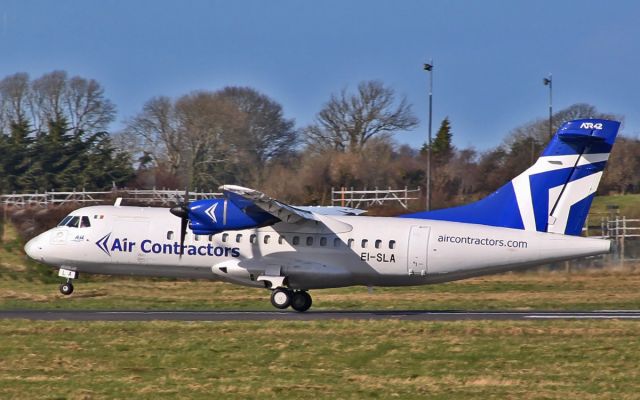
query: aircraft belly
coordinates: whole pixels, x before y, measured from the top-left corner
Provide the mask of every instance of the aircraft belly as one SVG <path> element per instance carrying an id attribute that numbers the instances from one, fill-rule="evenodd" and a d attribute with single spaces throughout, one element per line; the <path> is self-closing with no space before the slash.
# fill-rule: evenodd
<path id="1" fill-rule="evenodd" d="M 136 276 L 143 276 L 166 277 L 192 279 L 204 279 L 217 280 L 216 276 L 212 274 L 209 267 L 196 266 L 160 265 L 115 263 L 105 264 L 94 264 L 82 263 L 84 264 L 71 268 L 80 272 L 96 274 Z"/>

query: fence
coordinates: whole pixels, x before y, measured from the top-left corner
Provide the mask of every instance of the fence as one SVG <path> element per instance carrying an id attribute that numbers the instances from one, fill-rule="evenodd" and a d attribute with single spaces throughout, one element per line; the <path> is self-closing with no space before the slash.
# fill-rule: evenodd
<path id="1" fill-rule="evenodd" d="M 112 202 L 119 197 L 126 201 L 133 202 L 139 204 L 152 204 L 165 206 L 175 204 L 176 201 L 184 196 L 184 191 L 180 190 L 156 189 L 145 190 L 131 189 L 119 189 L 121 190 L 101 191 L 72 191 L 68 192 L 48 191 L 43 193 L 19 194 L 9 194 L 0 196 L 0 204 L 6 207 L 24 208 L 34 206 L 46 207 L 55 206 L 72 203 L 73 204 L 104 204 Z M 196 190 L 189 193 L 189 200 L 192 201 L 200 199 L 220 197 L 223 194 L 215 192 L 200 192 Z"/>
<path id="2" fill-rule="evenodd" d="M 613 216 L 600 218 L 600 223 L 596 225 L 590 225 L 588 222 L 583 229 L 584 236 L 608 239 L 614 241 L 613 252 L 605 257 L 608 257 L 610 261 L 616 260 L 623 264 L 626 261 L 640 261 L 640 223 L 640 219 L 630 219 L 623 216 L 611 215 Z"/>
<path id="3" fill-rule="evenodd" d="M 398 202 L 404 209 L 408 209 L 408 202 L 412 200 L 419 200 L 421 188 L 410 190 L 408 188 L 392 190 L 391 188 L 379 190 L 377 187 L 373 190 L 354 190 L 352 186 L 350 189 L 343 187 L 337 190 L 332 187 L 331 200 L 333 206 L 337 206 L 359 208 L 368 208 L 375 205 L 383 205 L 389 202 Z"/>

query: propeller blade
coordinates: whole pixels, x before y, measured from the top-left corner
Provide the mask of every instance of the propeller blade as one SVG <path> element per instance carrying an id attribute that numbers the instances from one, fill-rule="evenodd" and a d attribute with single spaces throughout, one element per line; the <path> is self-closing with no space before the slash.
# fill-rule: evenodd
<path id="1" fill-rule="evenodd" d="M 180 252 L 179 259 L 181 259 L 183 255 L 184 251 L 184 246 L 185 238 L 189 221 L 188 216 L 188 207 L 190 198 L 189 197 L 189 185 L 187 185 L 185 189 L 185 193 L 183 201 L 180 206 L 181 210 L 180 214 L 181 220 L 180 245 Z"/>
<path id="2" fill-rule="evenodd" d="M 187 230 L 188 222 L 189 222 L 188 218 L 182 218 L 181 221 L 180 242 L 180 250 L 179 259 L 181 259 L 183 255 L 184 251 L 184 246 L 185 238 Z"/>

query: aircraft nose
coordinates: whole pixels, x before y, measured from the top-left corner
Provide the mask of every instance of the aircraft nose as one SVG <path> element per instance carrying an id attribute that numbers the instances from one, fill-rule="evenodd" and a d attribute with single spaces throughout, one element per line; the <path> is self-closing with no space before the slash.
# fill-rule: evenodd
<path id="1" fill-rule="evenodd" d="M 42 261 L 42 249 L 43 251 L 42 244 L 41 235 L 34 237 L 26 243 L 24 249 L 27 255 L 34 260 L 38 261 Z"/>

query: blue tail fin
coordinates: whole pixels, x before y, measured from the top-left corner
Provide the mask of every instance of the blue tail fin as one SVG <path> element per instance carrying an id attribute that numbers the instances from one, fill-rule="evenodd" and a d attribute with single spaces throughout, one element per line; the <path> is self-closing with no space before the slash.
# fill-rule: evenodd
<path id="1" fill-rule="evenodd" d="M 446 209 L 406 214 L 401 217 L 471 223 L 526 230 L 574 235 L 580 234 L 614 142 L 620 126 L 620 122 L 597 119 L 583 119 L 568 122 L 563 124 L 535 164 L 492 194 L 482 200 L 463 206 Z"/>

